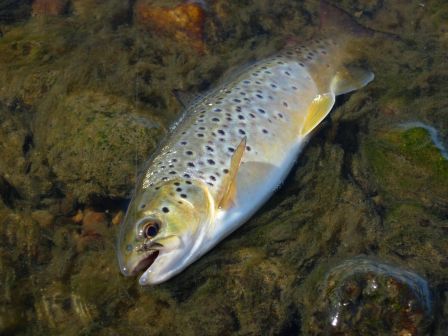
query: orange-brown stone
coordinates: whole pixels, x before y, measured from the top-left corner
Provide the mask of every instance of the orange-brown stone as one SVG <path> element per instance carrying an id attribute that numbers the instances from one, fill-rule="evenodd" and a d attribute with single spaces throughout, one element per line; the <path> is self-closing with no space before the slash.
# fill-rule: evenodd
<path id="1" fill-rule="evenodd" d="M 67 1 L 65 0 L 34 0 L 32 6 L 32 14 L 35 16 L 54 16 L 61 15 L 64 11 L 67 5 Z"/>
<path id="2" fill-rule="evenodd" d="M 191 3 L 181 4 L 171 8 L 154 6 L 143 0 L 136 3 L 135 8 L 135 13 L 137 21 L 142 27 L 153 29 L 161 33 L 164 33 L 175 38 L 179 42 L 192 45 L 196 48 L 203 49 L 203 35 L 205 12 L 199 4 Z"/>

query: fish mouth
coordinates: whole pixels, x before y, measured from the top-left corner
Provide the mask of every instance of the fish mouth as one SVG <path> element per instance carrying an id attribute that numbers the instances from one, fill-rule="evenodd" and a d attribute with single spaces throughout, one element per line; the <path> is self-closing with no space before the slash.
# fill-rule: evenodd
<path id="1" fill-rule="evenodd" d="M 141 271 L 146 270 L 154 263 L 158 256 L 160 252 L 159 250 L 152 250 L 148 255 L 138 262 L 138 263 L 134 268 L 131 274 L 132 275 L 134 276 L 141 272 Z"/>

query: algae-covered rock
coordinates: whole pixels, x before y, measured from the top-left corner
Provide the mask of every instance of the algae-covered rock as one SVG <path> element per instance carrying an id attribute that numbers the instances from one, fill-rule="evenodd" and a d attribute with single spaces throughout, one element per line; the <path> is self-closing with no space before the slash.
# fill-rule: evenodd
<path id="1" fill-rule="evenodd" d="M 330 270 L 320 287 L 320 293 L 316 299 L 316 305 L 312 307 L 309 319 L 306 324 L 307 333 L 315 335 L 377 335 L 381 334 L 400 335 L 426 335 L 432 321 L 433 301 L 427 282 L 417 274 L 370 259 L 362 257 L 347 260 Z"/>
<path id="2" fill-rule="evenodd" d="M 0 103 L 0 151 L 2 155 L 2 160 L 0 160 L 0 196 L 6 204 L 12 205 L 16 200 L 25 198 L 30 199 L 36 198 L 38 194 L 47 192 L 51 187 L 51 183 L 48 179 L 47 170 L 37 162 L 33 165 L 34 154 L 32 150 L 33 146 L 33 137 L 30 125 L 27 119 L 30 114 L 29 108 L 20 101 L 18 100 L 5 104 Z"/>
<path id="3" fill-rule="evenodd" d="M 155 118 L 144 117 L 138 114 L 134 106 L 125 100 L 98 92 L 82 92 L 62 98 L 55 110 L 47 112 L 46 116 L 40 122 L 49 125 L 48 129 L 43 128 L 36 134 L 37 138 L 45 144 L 46 157 L 57 180 L 62 183 L 64 191 L 72 191 L 76 197 L 84 201 L 91 195 L 106 195 L 110 197 L 123 197 L 129 193 L 129 186 L 134 183 L 139 165 L 147 159 L 148 155 L 155 147 L 163 136 L 163 129 L 159 121 Z"/>
<path id="4" fill-rule="evenodd" d="M 427 207 L 445 206 L 445 198 L 448 193 L 448 161 L 434 143 L 428 131 L 420 126 L 408 129 L 394 129 L 387 131 L 377 132 L 374 139 L 370 138 L 365 146 L 366 157 L 374 175 L 378 188 L 384 189 L 384 193 L 388 199 L 417 201 Z"/>
<path id="5" fill-rule="evenodd" d="M 13 23 L 17 21 L 22 21 L 28 19 L 31 13 L 31 0 L 8 0 L 0 2 L 0 23 Z"/>

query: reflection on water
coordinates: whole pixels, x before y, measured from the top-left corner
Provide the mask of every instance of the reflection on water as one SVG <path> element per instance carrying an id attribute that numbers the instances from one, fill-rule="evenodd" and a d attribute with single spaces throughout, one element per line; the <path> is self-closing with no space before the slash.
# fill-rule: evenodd
<path id="1" fill-rule="evenodd" d="M 363 26 L 390 34 L 374 36 L 362 46 L 363 61 L 375 72 L 375 80 L 365 89 L 342 97 L 328 119 L 309 142 L 289 177 L 271 200 L 243 227 L 177 277 L 157 287 L 141 288 L 135 279 L 122 277 L 115 256 L 116 233 L 139 170 L 183 110 L 172 91 L 184 91 L 195 94 L 208 89 L 234 69 L 274 52 L 288 41 L 305 41 L 316 33 L 319 23 L 319 1 L 203 1 L 35 0 L 31 1 L 2 1 L 0 10 L 0 335 L 76 335 L 80 334 L 123 335 L 134 333 L 149 335 L 295 334 L 321 332 L 313 327 L 322 289 L 334 265 L 360 254 L 375 256 L 378 261 L 417 273 L 435 295 L 434 319 L 411 308 L 421 323 L 405 324 L 408 335 L 433 334 L 442 336 L 447 328 L 445 289 L 448 277 L 448 216 L 447 105 L 447 2 L 441 0 L 398 2 L 347 0 L 336 2 Z M 380 290 L 375 291 L 379 311 L 400 312 L 410 292 L 400 287 L 392 301 Z M 347 280 L 346 295 L 356 294 L 361 287 Z M 365 319 L 366 333 L 375 334 L 380 326 Z M 351 323 L 357 319 L 337 313 L 337 323 Z M 388 281 L 380 277 L 378 289 Z"/>

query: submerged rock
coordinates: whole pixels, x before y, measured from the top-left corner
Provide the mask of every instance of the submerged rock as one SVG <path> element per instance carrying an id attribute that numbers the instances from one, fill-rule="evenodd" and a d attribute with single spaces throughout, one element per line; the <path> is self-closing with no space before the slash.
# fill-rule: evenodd
<path id="1" fill-rule="evenodd" d="M 190 45 L 199 51 L 203 51 L 204 47 L 203 43 L 205 12 L 199 3 L 185 3 L 172 7 L 165 7 L 155 6 L 152 2 L 144 1 L 138 1 L 135 7 L 135 13 L 138 23 L 143 27 L 161 32 L 173 38 L 177 41 L 186 45 Z"/>
<path id="2" fill-rule="evenodd" d="M 31 0 L 15 0 L 13 1 L 0 1 L 0 23 L 13 23 L 19 21 L 25 20 L 29 18 L 31 11 Z M 1 38 L 1 33 L 0 36 Z"/>
<path id="3" fill-rule="evenodd" d="M 126 100 L 99 92 L 88 91 L 68 96 L 62 99 L 54 110 L 48 111 L 46 116 L 37 122 L 51 125 L 50 130 L 42 127 L 36 135 L 37 139 L 41 141 L 46 149 L 48 161 L 62 186 L 63 192 L 72 191 L 76 197 L 85 202 L 91 195 L 109 195 L 109 197 L 124 197 L 133 185 L 140 164 L 156 146 L 163 134 L 163 127 L 157 118 L 141 117 L 133 104 Z"/>
<path id="4" fill-rule="evenodd" d="M 61 15 L 67 7 L 68 0 L 35 0 L 33 3 L 32 8 L 32 12 L 33 16 L 54 16 Z"/>
<path id="5" fill-rule="evenodd" d="M 432 321 L 432 298 L 427 282 L 417 274 L 364 257 L 358 257 L 345 261 L 331 270 L 327 275 L 323 284 L 322 289 L 307 326 L 309 334 L 342 335 L 424 335 Z"/>

